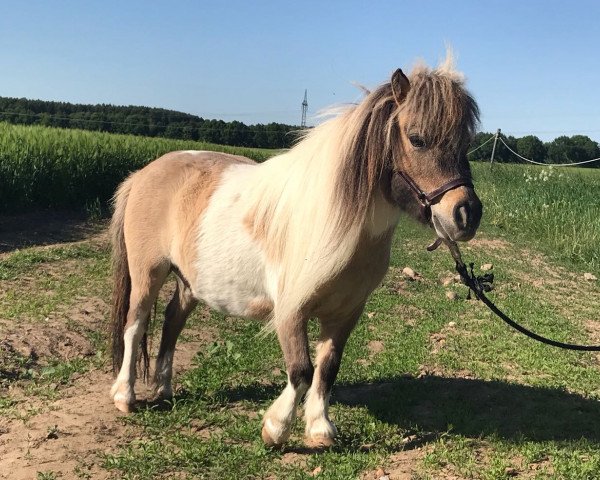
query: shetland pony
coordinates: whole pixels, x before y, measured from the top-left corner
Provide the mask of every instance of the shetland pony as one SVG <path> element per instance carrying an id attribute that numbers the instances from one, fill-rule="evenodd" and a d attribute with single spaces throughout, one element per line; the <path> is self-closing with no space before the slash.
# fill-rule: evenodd
<path id="1" fill-rule="evenodd" d="M 266 445 L 280 445 L 288 439 L 299 402 L 305 394 L 306 444 L 313 446 L 331 446 L 337 432 L 328 415 L 329 394 L 339 369 L 345 342 L 359 319 L 369 295 L 380 283 L 388 267 L 393 233 L 402 211 L 434 227 L 439 238 L 451 241 L 467 241 L 476 234 L 483 208 L 472 187 L 466 152 L 478 120 L 478 107 L 464 87 L 464 81 L 449 58 L 434 70 L 420 64 L 407 77 L 398 69 L 391 80 L 365 96 L 363 101 L 310 131 L 292 149 L 261 164 L 240 156 L 204 151 L 177 151 L 165 155 L 128 177 L 116 191 L 111 227 L 114 279 L 113 306 L 113 365 L 118 375 L 110 393 L 118 410 L 129 413 L 135 404 L 136 359 L 140 343 L 145 351 L 145 334 L 153 304 L 170 271 L 175 273 L 177 288 L 166 310 L 154 377 L 158 398 L 170 398 L 174 347 L 187 318 L 199 301 L 227 314 L 266 320 L 280 341 L 288 376 L 287 386 L 264 415 L 262 437 Z M 307 338 L 307 322 L 313 317 L 320 322 L 320 338 L 313 368 Z M 427 191 L 438 193 L 424 200 Z"/>

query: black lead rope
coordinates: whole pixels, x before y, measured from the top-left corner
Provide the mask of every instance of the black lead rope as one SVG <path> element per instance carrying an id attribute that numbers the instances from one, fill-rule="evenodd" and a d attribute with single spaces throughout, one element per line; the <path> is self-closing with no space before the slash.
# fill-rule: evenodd
<path id="1" fill-rule="evenodd" d="M 456 270 L 460 276 L 464 284 L 468 286 L 478 299 L 482 301 L 486 306 L 506 323 L 513 328 L 533 339 L 545 344 L 564 349 L 580 351 L 600 351 L 600 346 L 581 345 L 565 343 L 546 338 L 531 331 L 515 322 L 499 309 L 486 297 L 484 292 L 491 290 L 491 283 L 493 280 L 493 274 L 488 274 L 477 277 L 473 272 L 473 263 L 469 263 L 470 273 L 462 260 L 458 248 L 455 244 L 448 244 L 452 255 L 456 263 Z"/>

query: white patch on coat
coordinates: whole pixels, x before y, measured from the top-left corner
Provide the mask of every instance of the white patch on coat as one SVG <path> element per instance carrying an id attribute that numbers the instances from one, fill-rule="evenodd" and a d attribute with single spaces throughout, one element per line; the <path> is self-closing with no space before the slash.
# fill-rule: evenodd
<path id="1" fill-rule="evenodd" d="M 196 278 L 191 280 L 193 294 L 215 309 L 233 315 L 243 315 L 251 301 L 257 298 L 266 298 L 273 301 L 273 293 L 269 287 L 277 282 L 268 279 L 265 266 L 265 256 L 260 247 L 250 235 L 243 223 L 246 212 L 245 203 L 248 188 L 257 172 L 257 167 L 251 165 L 235 164 L 223 172 L 220 184 L 211 197 L 209 205 L 203 214 L 199 227 L 197 238 Z"/>

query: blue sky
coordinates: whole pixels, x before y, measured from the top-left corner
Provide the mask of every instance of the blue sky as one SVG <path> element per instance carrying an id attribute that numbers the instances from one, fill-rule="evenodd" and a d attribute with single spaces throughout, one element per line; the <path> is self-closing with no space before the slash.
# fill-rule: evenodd
<path id="1" fill-rule="evenodd" d="M 328 105 L 357 101 L 361 96 L 352 81 L 371 88 L 387 80 L 397 66 L 409 71 L 418 57 L 435 64 L 444 54 L 446 42 L 458 53 L 458 66 L 468 77 L 468 86 L 481 106 L 483 131 L 499 129 L 520 136 L 533 133 L 546 140 L 565 134 L 582 133 L 600 141 L 600 2 L 592 1 L 344 1 L 98 1 L 0 1 L 0 95 L 86 103 L 157 106 L 196 114 L 208 118 L 236 119 L 248 123 L 276 121 L 298 125 L 304 88 L 308 89 L 309 117 Z"/>

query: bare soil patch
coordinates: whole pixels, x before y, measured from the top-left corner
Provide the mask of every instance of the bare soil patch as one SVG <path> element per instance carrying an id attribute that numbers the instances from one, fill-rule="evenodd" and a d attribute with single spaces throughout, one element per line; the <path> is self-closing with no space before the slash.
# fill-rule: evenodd
<path id="1" fill-rule="evenodd" d="M 0 319 L 0 399 L 12 405 L 0 412 L 0 479 L 35 479 L 38 472 L 52 472 L 62 479 L 91 478 L 95 479 L 118 478 L 101 467 L 103 455 L 112 453 L 139 437 L 138 429 L 121 420 L 123 416 L 114 407 L 108 393 L 114 377 L 108 365 L 96 369 L 97 361 L 90 361 L 99 351 L 99 336 L 106 338 L 110 299 L 99 297 L 97 292 L 87 294 L 84 284 L 69 305 L 60 305 L 43 318 Z M 109 246 L 107 233 L 96 225 L 91 225 L 78 216 L 45 213 L 22 217 L 0 217 L 0 257 L 10 256 L 13 249 L 34 245 L 51 246 L 66 242 L 83 242 L 103 248 Z M 40 285 L 41 278 L 61 277 L 82 267 L 79 261 L 65 260 L 41 264 L 33 271 L 3 284 L 0 293 L 17 290 L 25 294 Z M 184 331 L 175 356 L 174 368 L 176 377 L 189 368 L 196 353 L 215 338 L 212 331 L 197 321 Z M 72 374 L 67 382 L 48 385 L 51 394 L 47 396 L 34 394 L 32 375 L 39 375 L 47 365 L 88 359 L 85 372 Z M 136 394 L 141 404 L 153 398 L 152 387 L 141 382 L 136 383 Z M 161 301 L 169 300 L 174 285 L 168 284 L 161 293 Z M 152 351 L 158 348 L 159 331 L 155 333 Z M 199 306 L 200 321 L 209 314 Z M 163 312 L 159 307 L 157 318 L 160 323 Z"/>
<path id="2" fill-rule="evenodd" d="M 61 398 L 46 404 L 38 398 L 24 399 L 21 392 L 13 392 L 26 408 L 36 405 L 39 412 L 27 417 L 28 420 L 0 418 L 0 478 L 23 479 L 34 479 L 37 471 L 52 471 L 61 475 L 60 479 L 76 479 L 83 472 L 95 479 L 111 478 L 110 473 L 101 468 L 102 455 L 112 453 L 139 435 L 137 429 L 119 420 L 123 415 L 114 408 L 108 393 L 114 377 L 108 367 L 98 370 L 93 370 L 76 377 L 69 387 L 60 392 Z M 178 344 L 174 366 L 176 376 L 189 368 L 196 353 L 209 339 L 207 332 L 203 331 L 193 335 L 194 340 Z M 153 397 L 151 385 L 138 382 L 135 387 L 139 403 L 151 401 Z"/>
<path id="3" fill-rule="evenodd" d="M 0 437 L 0 478 L 23 479 L 35 478 L 37 471 L 52 471 L 67 479 L 78 478 L 76 471 L 86 472 L 92 478 L 109 478 L 108 472 L 100 468 L 99 454 L 113 451 L 134 435 L 131 428 L 118 421 L 119 414 L 115 409 L 107 393 L 112 377 L 108 371 L 93 371 L 78 378 L 70 388 L 63 392 L 64 397 L 48 405 L 47 410 L 24 421 L 18 419 L 3 422 L 2 427 L 3 433 Z"/>
<path id="4" fill-rule="evenodd" d="M 87 240 L 102 231 L 108 221 L 90 222 L 84 214 L 67 211 L 43 211 L 10 216 L 6 215 L 0 215 L 0 254 L 21 248 Z"/>
<path id="5" fill-rule="evenodd" d="M 472 247 L 493 250 L 503 250 L 507 249 L 511 247 L 510 243 L 504 240 L 497 238 L 487 238 L 479 236 L 469 241 L 469 244 L 464 248 L 468 250 Z"/>
<path id="6" fill-rule="evenodd" d="M 414 478 L 417 473 L 415 467 L 425 454 L 422 448 L 399 451 L 393 454 L 388 458 L 384 464 L 373 470 L 363 473 L 360 480 L 378 480 L 387 476 L 390 480 L 410 480 Z"/>

